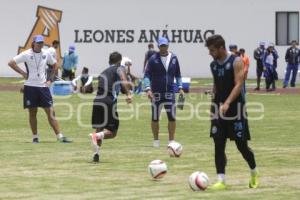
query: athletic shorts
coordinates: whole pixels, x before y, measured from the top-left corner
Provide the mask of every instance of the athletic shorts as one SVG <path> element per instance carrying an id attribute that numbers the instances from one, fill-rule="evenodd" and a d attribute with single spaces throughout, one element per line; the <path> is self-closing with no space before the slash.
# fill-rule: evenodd
<path id="1" fill-rule="evenodd" d="M 152 107 L 151 105 L 152 111 L 152 121 L 159 121 L 160 114 L 162 109 L 162 107 L 164 107 L 167 114 L 168 120 L 169 121 L 176 121 L 176 110 L 175 97 L 175 93 L 167 93 L 165 94 L 155 93 L 153 94 Z"/>
<path id="2" fill-rule="evenodd" d="M 24 109 L 27 108 L 35 108 L 37 107 L 48 108 L 53 106 L 53 101 L 52 96 L 48 87 L 42 87 L 26 86 L 25 84 L 24 88 L 23 103 Z"/>
<path id="3" fill-rule="evenodd" d="M 119 126 L 119 121 L 117 109 L 117 105 L 116 101 L 113 101 L 113 97 L 109 97 L 97 98 L 94 101 L 93 109 L 92 114 L 92 126 L 95 130 L 97 128 L 102 129 L 106 129 L 111 131 L 116 134 Z"/>
<path id="4" fill-rule="evenodd" d="M 212 119 L 211 120 L 210 137 L 213 137 L 214 139 L 221 138 L 221 139 L 228 138 L 231 140 L 250 140 L 250 133 L 248 125 L 247 112 L 245 112 L 244 108 L 245 104 L 244 103 L 238 104 L 237 102 L 233 102 L 230 106 L 225 116 L 221 116 L 217 113 L 219 113 L 219 106 L 215 107 L 214 104 L 219 104 L 217 103 L 212 104 L 211 109 L 211 115 Z"/>
<path id="5" fill-rule="evenodd" d="M 220 139 L 228 138 L 231 140 L 250 140 L 250 134 L 248 124 L 248 119 L 244 119 L 238 120 L 239 119 L 233 120 L 213 119 L 215 120 L 211 120 L 210 138 L 211 137 L 215 139 L 221 138 Z"/>

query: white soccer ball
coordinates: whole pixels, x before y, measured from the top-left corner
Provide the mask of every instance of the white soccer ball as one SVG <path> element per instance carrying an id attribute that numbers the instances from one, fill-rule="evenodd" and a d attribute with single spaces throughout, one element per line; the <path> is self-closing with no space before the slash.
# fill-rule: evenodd
<path id="1" fill-rule="evenodd" d="M 161 160 L 154 160 L 152 161 L 151 161 L 148 167 L 149 172 L 152 177 L 152 178 L 157 179 L 163 178 L 166 175 L 167 171 L 167 166 L 165 162 Z"/>
<path id="2" fill-rule="evenodd" d="M 189 178 L 189 184 L 192 190 L 195 191 L 202 191 L 206 190 L 209 184 L 209 180 L 208 175 L 203 172 L 195 171 L 197 172 L 192 173 Z"/>
<path id="3" fill-rule="evenodd" d="M 175 142 L 170 142 L 167 147 L 168 152 L 171 157 L 180 157 L 180 154 L 181 156 L 183 150 L 183 146 L 179 143 L 174 141 Z"/>

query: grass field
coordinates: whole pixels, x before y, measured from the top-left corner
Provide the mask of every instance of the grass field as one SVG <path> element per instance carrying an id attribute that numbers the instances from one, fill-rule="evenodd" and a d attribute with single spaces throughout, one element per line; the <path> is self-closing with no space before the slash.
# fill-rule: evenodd
<path id="1" fill-rule="evenodd" d="M 214 163 L 213 144 L 208 135 L 210 123 L 208 119 L 200 121 L 197 116 L 207 117 L 207 105 L 190 113 L 188 105 L 184 111 L 177 111 L 178 118 L 186 118 L 191 115 L 190 119 L 177 121 L 177 140 L 184 145 L 184 151 L 181 158 L 171 158 L 167 155 L 166 148 L 167 140 L 166 115 L 162 114 L 161 129 L 161 147 L 157 149 L 152 148 L 152 138 L 150 128 L 150 109 L 145 96 L 135 96 L 135 102 L 130 106 L 126 105 L 124 100 L 120 99 L 119 113 L 121 120 L 118 136 L 114 139 L 105 141 L 101 150 L 101 164 L 91 164 L 92 152 L 87 134 L 93 130 L 89 126 L 91 115 L 91 103 L 94 95 L 89 95 L 82 98 L 77 95 L 65 98 L 55 97 L 55 103 L 56 113 L 64 134 L 74 139 L 74 144 L 62 144 L 57 142 L 42 110 L 38 113 L 40 144 L 32 144 L 27 113 L 22 107 L 22 95 L 16 91 L 8 92 L 0 92 L 0 99 L 1 105 L 0 120 L 0 199 L 131 199 L 220 199 L 224 200 L 243 199 L 295 200 L 300 198 L 300 142 L 299 127 L 300 111 L 299 107 L 300 95 L 259 95 L 251 94 L 247 95 L 248 102 L 260 102 L 264 107 L 263 120 L 250 121 L 250 125 L 252 137 L 250 144 L 254 151 L 261 176 L 260 180 L 261 184 L 259 189 L 248 189 L 249 170 L 246 163 L 238 152 L 233 142 L 228 142 L 227 149 L 228 162 L 227 169 L 227 176 L 228 190 L 219 192 L 208 191 L 202 192 L 193 192 L 189 187 L 187 181 L 190 174 L 195 171 L 203 171 L 207 173 L 211 182 L 216 181 Z M 153 181 L 147 171 L 148 163 L 156 158 L 166 161 L 169 170 L 167 175 L 160 181 Z M 209 99 L 201 94 L 190 94 L 185 101 L 194 107 L 200 102 L 209 102 Z M 257 117 L 263 113 L 254 113 L 249 111 L 249 117 Z M 128 109 L 134 110 L 133 115 Z M 76 115 L 80 111 L 80 116 Z"/>

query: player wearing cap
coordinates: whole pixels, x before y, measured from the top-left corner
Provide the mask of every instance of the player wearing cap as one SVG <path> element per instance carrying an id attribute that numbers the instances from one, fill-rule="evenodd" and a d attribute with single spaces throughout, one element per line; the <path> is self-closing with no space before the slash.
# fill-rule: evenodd
<path id="1" fill-rule="evenodd" d="M 229 46 L 229 50 L 232 54 L 236 56 L 240 56 L 237 45 L 235 44 L 230 44 Z"/>
<path id="2" fill-rule="evenodd" d="M 176 122 L 176 118 L 175 93 L 173 88 L 174 78 L 176 78 L 176 82 L 179 89 L 180 94 L 184 95 L 184 92 L 182 88 L 182 84 L 180 68 L 177 56 L 175 54 L 168 51 L 169 43 L 167 38 L 161 37 L 158 41 L 159 52 L 152 55 L 147 64 L 144 77 L 145 90 L 146 90 L 148 98 L 152 101 L 152 119 L 151 126 L 154 139 L 153 144 L 154 147 L 159 147 L 160 143 L 159 136 L 159 118 L 161 111 L 163 105 L 165 109 L 168 117 L 168 121 L 169 142 L 173 141 L 175 136 Z"/>
<path id="3" fill-rule="evenodd" d="M 68 78 L 69 80 L 73 80 L 75 77 L 75 72 L 77 68 L 78 60 L 78 56 L 75 52 L 75 47 L 74 45 L 70 45 L 68 51 L 64 54 L 62 66 L 63 70 L 62 77 L 62 79 Z"/>
<path id="4" fill-rule="evenodd" d="M 46 74 L 47 64 L 52 65 L 56 68 L 56 60 L 46 51 L 42 49 L 44 44 L 44 39 L 42 35 L 36 35 L 33 40 L 32 48 L 25 51 L 14 57 L 8 64 L 11 68 L 21 75 L 26 80 L 24 84 L 24 108 L 28 108 L 29 112 L 29 121 L 33 136 L 33 143 L 39 143 L 37 125 L 37 115 L 38 107 L 42 107 L 46 113 L 48 118 L 48 121 L 55 133 L 57 138 L 60 142 L 71 142 L 68 138 L 64 137 L 60 130 L 59 125 L 55 117 L 55 112 L 54 112 L 52 96 L 48 87 L 50 85 L 50 81 L 47 81 Z M 26 69 L 26 73 L 17 65 L 21 63 L 25 63 Z"/>

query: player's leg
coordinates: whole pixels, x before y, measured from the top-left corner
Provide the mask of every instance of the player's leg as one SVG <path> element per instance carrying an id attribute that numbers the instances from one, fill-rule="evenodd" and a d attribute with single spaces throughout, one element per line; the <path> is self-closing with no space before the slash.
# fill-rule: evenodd
<path id="1" fill-rule="evenodd" d="M 23 105 L 25 109 L 28 108 L 29 114 L 29 122 L 30 126 L 33 136 L 32 142 L 34 143 L 38 143 L 39 142 L 37 128 L 37 115 L 39 103 L 39 96 L 38 89 L 40 88 L 28 86 L 25 85 L 24 87 L 23 94 Z"/>
<path id="2" fill-rule="evenodd" d="M 116 103 L 110 102 L 109 98 L 105 99 L 102 99 L 98 101 L 95 100 L 94 102 L 92 120 L 93 127 L 97 130 L 95 132 L 90 134 L 94 151 L 93 161 L 95 162 L 99 162 L 100 147 L 104 139 L 110 139 L 116 137 L 119 125 L 119 121 Z"/>
<path id="3" fill-rule="evenodd" d="M 64 81 L 68 75 L 67 72 L 67 70 L 63 69 L 62 70 L 62 77 L 61 77 Z"/>
<path id="4" fill-rule="evenodd" d="M 168 125 L 169 139 L 169 143 L 175 140 L 176 121 L 176 107 L 175 102 L 166 102 L 164 105 L 164 107 L 166 111 L 168 119 Z"/>
<path id="5" fill-rule="evenodd" d="M 153 136 L 153 147 L 158 147 L 160 146 L 159 133 L 159 119 L 161 111 L 163 104 L 159 101 L 155 101 L 155 99 L 152 103 L 151 107 L 152 113 L 151 128 Z"/>
<path id="6" fill-rule="evenodd" d="M 241 154 L 248 164 L 248 165 L 250 169 L 250 176 L 249 187 L 252 188 L 257 188 L 259 184 L 258 179 L 258 172 L 256 168 L 255 156 L 252 150 L 248 145 L 248 141 L 246 140 L 235 140 L 236 145 Z"/>
<path id="7" fill-rule="evenodd" d="M 289 64 L 287 64 L 285 76 L 283 84 L 283 88 L 286 88 L 288 85 L 290 77 L 291 71 L 291 65 Z"/>
<path id="8" fill-rule="evenodd" d="M 298 65 L 296 64 L 294 64 L 292 68 L 292 76 L 290 84 L 291 87 L 295 87 L 295 84 L 298 71 Z"/>
<path id="9" fill-rule="evenodd" d="M 262 68 L 261 64 L 258 63 L 257 66 L 256 70 L 257 80 L 257 88 L 256 86 L 255 90 L 260 90 L 260 86 L 261 78 L 263 70 L 263 66 Z"/>
<path id="10" fill-rule="evenodd" d="M 44 110 L 47 116 L 48 120 L 48 121 L 54 132 L 56 136 L 58 141 L 64 143 L 69 143 L 73 141 L 64 136 L 60 129 L 58 121 L 56 120 L 54 108 L 52 106 L 50 107 L 45 107 Z"/>
<path id="11" fill-rule="evenodd" d="M 225 169 L 227 161 L 226 155 L 225 152 L 226 142 L 226 138 L 224 137 L 215 137 L 214 140 L 215 158 L 215 164 L 218 181 L 211 187 L 211 189 L 216 190 L 222 190 L 226 189 L 225 180 Z"/>
<path id="12" fill-rule="evenodd" d="M 37 143 L 39 142 L 38 138 L 37 129 L 37 114 L 38 108 L 31 108 L 27 109 L 29 110 L 29 121 L 31 129 L 33 135 L 33 139 L 32 141 L 33 143 Z"/>
<path id="13" fill-rule="evenodd" d="M 65 143 L 67 143 L 72 142 L 72 141 L 63 135 L 61 131 L 57 119 L 56 121 L 55 112 L 53 106 L 53 101 L 52 96 L 48 87 L 41 87 L 43 88 L 39 88 L 38 92 L 39 96 L 39 106 L 43 108 L 47 116 L 48 121 L 54 132 L 56 136 L 58 141 Z"/>

